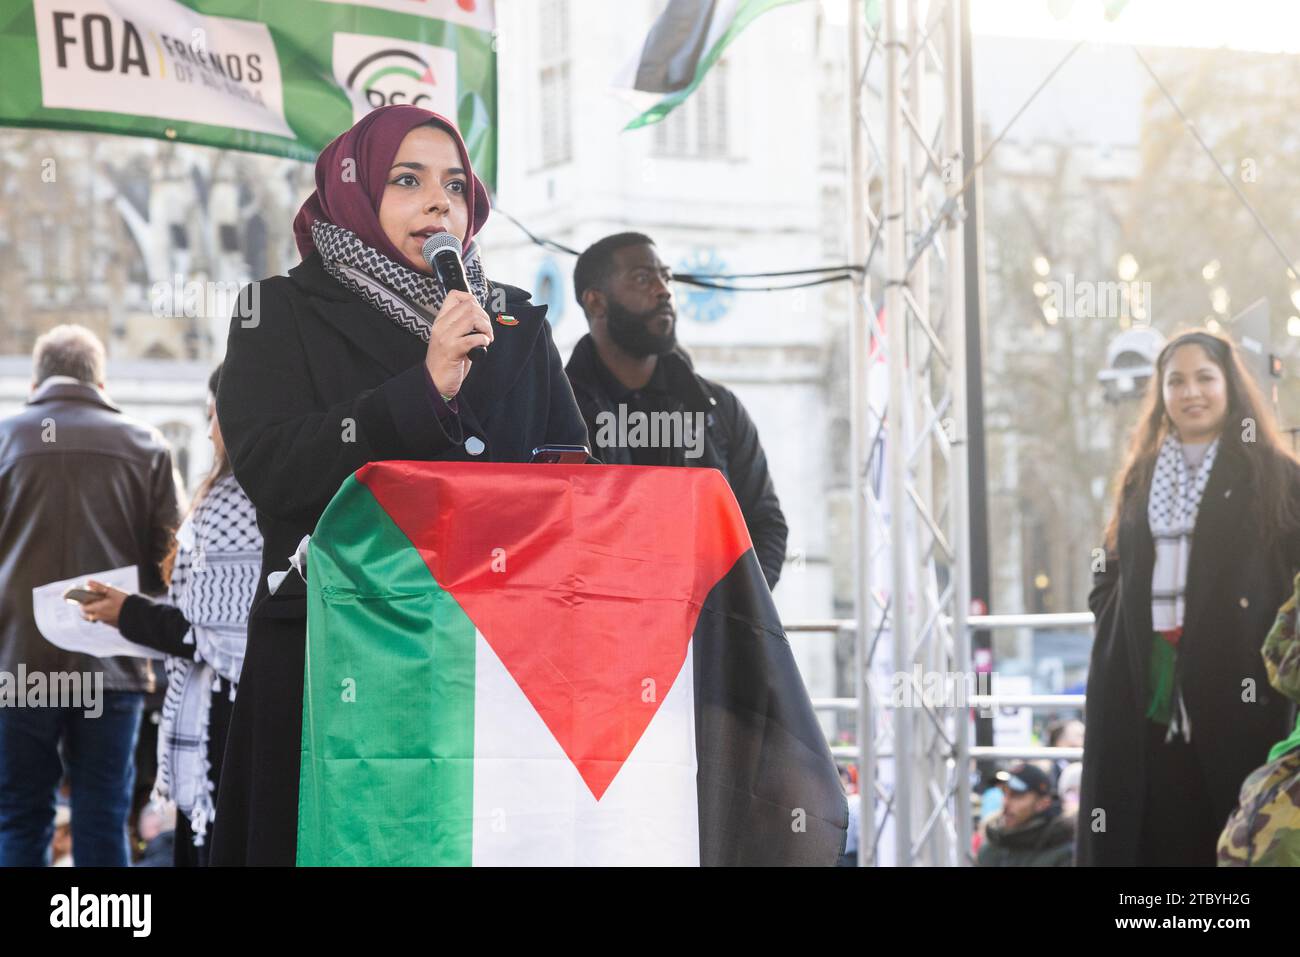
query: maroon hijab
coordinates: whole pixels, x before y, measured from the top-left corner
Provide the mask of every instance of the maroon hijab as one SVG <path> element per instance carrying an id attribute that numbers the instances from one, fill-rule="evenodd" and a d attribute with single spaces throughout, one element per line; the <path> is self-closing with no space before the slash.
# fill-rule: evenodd
<path id="1" fill-rule="evenodd" d="M 467 193 L 468 226 L 465 246 L 484 225 L 491 208 L 486 188 L 474 173 L 462 137 L 452 122 L 436 113 L 410 105 L 391 105 L 374 109 L 323 149 L 316 163 L 316 189 L 299 210 L 293 225 L 297 248 L 305 260 L 315 248 L 310 227 L 319 219 L 352 231 L 366 244 L 399 264 L 408 265 L 406 257 L 391 244 L 380 225 L 378 211 L 393 160 L 403 139 L 412 129 L 433 121 L 453 137 L 472 187 Z"/>

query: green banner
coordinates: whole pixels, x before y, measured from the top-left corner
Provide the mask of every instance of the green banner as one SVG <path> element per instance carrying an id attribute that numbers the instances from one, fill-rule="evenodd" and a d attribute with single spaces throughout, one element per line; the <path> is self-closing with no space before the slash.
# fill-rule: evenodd
<path id="1" fill-rule="evenodd" d="M 493 0 L 25 0 L 0 0 L 0 125 L 51 128 L 146 136 L 308 160 L 373 107 L 410 102 L 457 120 L 476 171 L 491 187 L 496 179 L 497 84 Z"/>

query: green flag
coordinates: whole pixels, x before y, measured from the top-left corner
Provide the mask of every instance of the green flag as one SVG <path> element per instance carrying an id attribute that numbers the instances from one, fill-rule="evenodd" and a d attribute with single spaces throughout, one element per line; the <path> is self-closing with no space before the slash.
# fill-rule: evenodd
<path id="1" fill-rule="evenodd" d="M 634 88 L 652 92 L 672 91 L 667 97 L 627 124 L 626 131 L 657 123 L 690 96 L 726 49 L 751 22 L 765 11 L 800 0 L 672 0 L 648 34 L 636 72 Z"/>

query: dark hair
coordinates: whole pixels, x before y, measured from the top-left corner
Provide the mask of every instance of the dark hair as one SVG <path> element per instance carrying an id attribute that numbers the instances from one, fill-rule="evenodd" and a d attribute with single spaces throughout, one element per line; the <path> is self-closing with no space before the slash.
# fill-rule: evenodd
<path id="1" fill-rule="evenodd" d="M 1173 426 L 1163 400 L 1163 378 L 1168 362 L 1176 350 L 1187 345 L 1199 345 L 1224 374 L 1227 387 L 1227 407 L 1219 447 L 1220 454 L 1238 455 L 1246 464 L 1249 492 L 1247 497 L 1254 521 L 1254 532 L 1269 544 L 1300 528 L 1300 505 L 1292 489 L 1298 462 L 1281 440 L 1271 412 L 1250 374 L 1243 367 L 1238 350 L 1229 340 L 1201 329 L 1180 333 L 1166 344 L 1158 356 L 1115 493 L 1115 504 L 1105 535 L 1106 549 L 1113 553 L 1117 545 L 1120 514 L 1132 495 L 1149 486 L 1161 446 Z M 1254 423 L 1254 441 L 1245 441 L 1242 432 L 1247 419 Z"/>
<path id="2" fill-rule="evenodd" d="M 211 490 L 212 486 L 221 479 L 233 472 L 228 458 L 223 450 L 214 448 L 214 460 L 210 469 L 198 486 L 186 512 L 186 516 L 192 514 Z M 171 547 L 161 563 L 161 570 L 164 583 L 170 586 L 171 576 L 178 548 L 178 544 L 173 533 Z M 208 382 L 208 393 L 215 399 L 219 385 L 223 363 L 219 363 L 210 375 Z"/>
<path id="3" fill-rule="evenodd" d="M 1066 720 L 1057 718 L 1050 722 L 1047 727 L 1048 743 L 1048 747 L 1055 747 L 1065 729 L 1067 722 Z"/>
<path id="4" fill-rule="evenodd" d="M 189 513 L 193 512 L 199 505 L 215 483 L 232 472 L 232 467 L 226 454 L 221 450 L 214 449 L 214 460 L 208 473 L 197 488 L 189 509 Z M 209 394 L 215 399 L 219 385 L 223 363 L 219 363 L 210 376 L 208 382 Z M 217 414 L 214 407 L 213 415 Z"/>
<path id="5" fill-rule="evenodd" d="M 613 268 L 613 255 L 617 250 L 631 246 L 654 245 L 652 238 L 638 232 L 624 232 L 605 237 L 592 244 L 579 255 L 575 266 L 573 279 L 575 296 L 579 304 L 583 305 L 583 295 L 588 289 L 601 286 L 605 282 Z"/>

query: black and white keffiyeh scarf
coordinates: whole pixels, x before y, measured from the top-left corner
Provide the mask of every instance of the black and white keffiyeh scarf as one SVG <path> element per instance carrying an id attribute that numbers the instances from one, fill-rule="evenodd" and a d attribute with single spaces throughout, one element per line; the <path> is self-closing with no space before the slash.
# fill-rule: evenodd
<path id="1" fill-rule="evenodd" d="M 263 541 L 256 522 L 256 510 L 231 474 L 217 480 L 176 533 L 178 546 L 168 597 L 191 625 L 183 641 L 196 647 L 192 659 L 168 656 L 163 661 L 168 681 L 158 738 L 158 771 L 153 797 L 174 802 L 190 821 L 195 845 L 202 845 L 215 811 L 208 758 L 211 694 L 227 690 L 231 701 L 235 698 L 247 640 L 247 617 L 258 582 Z"/>
<path id="2" fill-rule="evenodd" d="M 1196 470 L 1189 468 L 1181 441 L 1175 435 L 1168 435 L 1161 446 L 1153 473 L 1148 500 L 1148 522 L 1154 545 L 1154 560 L 1151 583 L 1152 637 L 1151 681 L 1153 689 L 1152 713 L 1160 720 L 1168 716 L 1166 743 L 1179 738 L 1190 743 L 1192 730 L 1180 686 L 1177 650 L 1184 624 L 1186 583 L 1193 536 L 1200 504 L 1214 464 L 1219 443 L 1217 437 L 1209 446 Z"/>
<path id="3" fill-rule="evenodd" d="M 398 325 L 426 342 L 430 341 L 432 321 L 442 306 L 445 296 L 441 283 L 434 277 L 395 262 L 365 243 L 351 231 L 319 219 L 311 226 L 312 238 L 327 272 L 347 288 L 355 292 Z M 472 239 L 463 256 L 466 278 L 475 297 L 484 310 L 490 312 L 490 288 L 482 268 L 477 245 Z"/>
<path id="4" fill-rule="evenodd" d="M 1168 435 L 1162 444 L 1152 477 L 1148 505 L 1148 521 L 1155 548 L 1155 557 L 1152 580 L 1152 628 L 1158 632 L 1176 631 L 1183 626 L 1185 603 L 1185 587 L 1193 533 L 1201 500 L 1214 463 L 1219 443 L 1217 437 L 1208 447 L 1199 468 L 1193 474 L 1188 467 L 1181 443 L 1175 435 Z"/>

